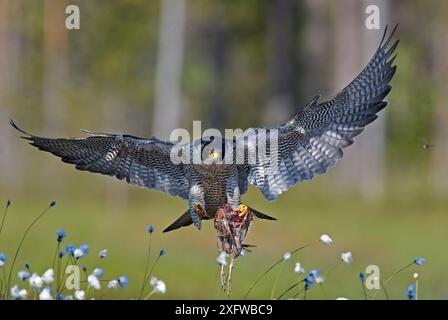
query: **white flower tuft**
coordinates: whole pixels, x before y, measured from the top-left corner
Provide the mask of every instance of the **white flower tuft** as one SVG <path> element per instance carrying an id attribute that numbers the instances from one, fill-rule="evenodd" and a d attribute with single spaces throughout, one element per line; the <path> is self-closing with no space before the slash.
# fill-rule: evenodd
<path id="1" fill-rule="evenodd" d="M 28 271 L 24 270 L 22 270 L 18 272 L 18 276 L 21 280 L 25 281 L 24 280 L 30 279 L 29 278 L 31 275 Z"/>
<path id="2" fill-rule="evenodd" d="M 227 256 L 226 252 L 222 251 L 224 252 L 220 252 L 220 253 L 216 260 L 219 265 L 222 266 L 226 266 L 227 264 Z"/>
<path id="3" fill-rule="evenodd" d="M 322 234 L 320 237 L 320 241 L 325 244 L 328 245 L 332 243 L 333 241 L 333 240 L 330 236 L 326 234 Z"/>
<path id="4" fill-rule="evenodd" d="M 341 254 L 341 259 L 345 264 L 349 264 L 352 263 L 353 259 L 352 254 L 351 252 L 346 252 Z"/>
<path id="5" fill-rule="evenodd" d="M 151 277 L 150 282 L 149 282 L 151 286 L 152 286 L 154 287 L 157 283 L 158 279 L 155 277 Z"/>
<path id="6" fill-rule="evenodd" d="M 85 291 L 83 290 L 76 290 L 74 294 L 75 298 L 78 300 L 84 300 L 85 298 Z"/>
<path id="7" fill-rule="evenodd" d="M 93 289 L 100 290 L 101 288 L 100 282 L 99 280 L 95 275 L 91 274 L 92 275 L 89 275 L 87 279 L 89 286 L 90 287 L 95 288 Z"/>
<path id="8" fill-rule="evenodd" d="M 285 252 L 283 256 L 284 261 L 285 260 L 289 260 L 291 257 L 292 256 L 290 252 Z"/>
<path id="9" fill-rule="evenodd" d="M 54 270 L 52 269 L 47 269 L 49 270 L 45 271 L 41 278 L 44 283 L 48 284 L 54 281 Z"/>
<path id="10" fill-rule="evenodd" d="M 84 257 L 84 253 L 81 249 L 77 248 L 76 250 L 75 248 L 74 254 L 75 255 L 73 255 L 75 259 L 78 259 L 82 257 L 83 255 Z"/>
<path id="11" fill-rule="evenodd" d="M 315 282 L 318 284 L 320 284 L 324 282 L 325 278 L 322 276 L 320 275 L 315 277 Z"/>
<path id="12" fill-rule="evenodd" d="M 111 280 L 110 282 L 109 280 L 107 287 L 110 288 L 117 288 L 119 284 L 118 281 L 119 280 Z"/>
<path id="13" fill-rule="evenodd" d="M 154 292 L 160 294 L 164 294 L 166 291 L 166 286 L 164 282 L 160 280 L 159 281 L 156 277 L 152 277 L 150 281 L 150 284 L 153 288 Z"/>
<path id="14" fill-rule="evenodd" d="M 51 291 L 49 287 L 47 287 L 43 289 L 39 295 L 39 299 L 42 300 L 53 300 L 53 297 L 51 295 Z"/>
<path id="15" fill-rule="evenodd" d="M 25 289 L 19 289 L 17 285 L 16 285 L 11 288 L 11 297 L 16 300 L 21 300 L 26 298 L 27 296 L 27 290 Z"/>
<path id="16" fill-rule="evenodd" d="M 37 273 L 33 273 L 29 279 L 28 280 L 31 287 L 36 288 L 41 288 L 43 284 L 43 280 L 42 279 Z"/>
<path id="17" fill-rule="evenodd" d="M 300 262 L 298 262 L 295 264 L 294 271 L 294 272 L 300 274 L 304 274 L 305 272 L 305 271 Z"/>
<path id="18" fill-rule="evenodd" d="M 99 255 L 101 259 L 106 259 L 108 256 L 108 250 L 106 249 L 104 249 L 100 251 L 99 254 Z"/>

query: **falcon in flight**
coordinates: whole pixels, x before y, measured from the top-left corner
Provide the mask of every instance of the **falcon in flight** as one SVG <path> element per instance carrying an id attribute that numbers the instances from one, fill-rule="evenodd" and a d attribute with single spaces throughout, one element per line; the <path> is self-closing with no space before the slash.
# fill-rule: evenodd
<path id="1" fill-rule="evenodd" d="M 213 219 L 219 209 L 228 203 L 241 217 L 250 210 L 257 218 L 274 219 L 248 207 L 241 203 L 241 196 L 247 192 L 249 183 L 258 188 L 266 199 L 272 201 L 289 188 L 305 180 L 311 180 L 314 176 L 323 174 L 343 156 L 343 149 L 350 146 L 367 125 L 377 118 L 377 113 L 388 105 L 385 98 L 391 89 L 389 84 L 397 67 L 392 65 L 397 54 L 393 55 L 399 41 L 392 42 L 396 27 L 386 39 L 387 27 L 376 52 L 365 68 L 350 84 L 328 101 L 319 102 L 319 96 L 315 97 L 290 120 L 279 125 L 267 128 L 252 128 L 245 131 L 240 139 L 244 153 L 242 160 L 231 163 L 223 162 L 229 144 L 235 147 L 237 139 L 222 139 L 218 144 L 213 137 L 199 139 L 180 146 L 171 142 L 162 141 L 154 137 L 144 138 L 122 134 L 108 134 L 87 132 L 90 136 L 83 138 L 46 138 L 32 135 L 19 128 L 12 120 L 11 125 L 22 133 L 31 144 L 41 150 L 52 153 L 64 162 L 75 165 L 76 169 L 112 176 L 144 188 L 152 188 L 188 200 L 188 210 L 164 231 L 170 231 L 193 223 L 196 227 L 201 228 L 201 220 Z M 197 151 L 203 156 L 201 163 L 172 162 L 172 152 L 183 154 Z M 272 149 L 273 142 L 269 136 L 261 135 L 267 131 L 277 131 L 276 150 Z M 257 152 L 261 148 L 268 148 L 268 153 L 251 159 L 246 155 L 251 152 Z M 272 166 L 268 158 L 275 152 L 277 156 L 277 166 Z"/>

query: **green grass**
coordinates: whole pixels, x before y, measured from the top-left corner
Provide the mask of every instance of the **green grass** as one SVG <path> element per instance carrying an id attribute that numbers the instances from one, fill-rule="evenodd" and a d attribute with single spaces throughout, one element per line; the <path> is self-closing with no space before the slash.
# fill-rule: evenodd
<path id="1" fill-rule="evenodd" d="M 412 283 L 412 272 L 420 272 L 419 299 L 445 299 L 448 292 L 448 256 L 446 252 L 448 217 L 446 198 L 434 199 L 424 186 L 405 192 L 392 183 L 384 200 L 364 201 L 357 193 L 345 191 L 332 192 L 327 180 L 323 178 L 292 189 L 273 203 L 266 202 L 254 189 L 242 200 L 254 208 L 277 217 L 277 222 L 255 220 L 246 242 L 257 245 L 253 252 L 237 260 L 230 298 L 241 299 L 249 287 L 266 268 L 280 258 L 284 252 L 317 240 L 322 232 L 331 235 L 335 241 L 331 246 L 315 245 L 302 251 L 287 262 L 277 285 L 276 296 L 299 278 L 293 273 L 294 263 L 299 260 L 307 270 L 318 268 L 324 273 L 337 263 L 341 252 L 351 250 L 355 261 L 350 265 L 340 265 L 325 279 L 325 293 L 317 286 L 306 295 L 310 299 L 335 298 L 341 296 L 356 299 L 363 299 L 362 287 L 357 277 L 367 265 L 374 264 L 380 267 L 383 280 L 395 271 L 418 256 L 426 257 L 427 263 L 422 267 L 413 267 L 396 277 L 386 286 L 392 299 L 403 299 L 407 285 Z M 189 227 L 164 235 L 160 231 L 186 210 L 186 202 L 154 191 L 147 191 L 117 184 L 116 195 L 128 190 L 127 205 L 118 206 L 123 202 L 105 197 L 103 177 L 87 177 L 82 180 L 92 182 L 79 192 L 59 192 L 55 189 L 13 193 L 13 201 L 0 242 L 0 252 L 5 252 L 11 259 L 22 234 L 31 220 L 54 199 L 59 202 L 31 231 L 19 256 L 17 266 L 21 267 L 28 260 L 35 271 L 42 272 L 50 267 L 56 244 L 55 231 L 63 226 L 69 234 L 64 243 L 89 243 L 92 252 L 80 262 L 91 269 L 100 265 L 106 270 L 106 280 L 125 274 L 130 277 L 130 286 L 126 289 L 105 291 L 105 298 L 137 298 L 145 266 L 147 240 L 145 225 L 149 223 L 156 227 L 153 242 L 154 254 L 162 247 L 169 251 L 160 261 L 154 275 L 166 282 L 168 289 L 166 295 L 154 295 L 153 298 L 217 299 L 226 297 L 220 288 L 219 269 L 215 260 L 218 254 L 215 242 L 215 233 L 211 223 L 205 223 L 201 232 Z M 273 271 L 256 286 L 249 297 L 258 299 L 269 298 L 277 271 Z M 109 249 L 109 258 L 100 264 L 97 254 L 103 248 Z M 13 283 L 18 282 L 15 273 Z M 377 297 L 385 297 L 380 291 Z"/>

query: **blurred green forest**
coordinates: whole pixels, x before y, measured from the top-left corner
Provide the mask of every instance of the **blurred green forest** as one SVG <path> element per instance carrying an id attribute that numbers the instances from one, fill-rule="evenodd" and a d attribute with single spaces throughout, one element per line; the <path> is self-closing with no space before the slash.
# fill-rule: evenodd
<path id="1" fill-rule="evenodd" d="M 70 0 L 0 0 L 0 200 L 13 199 L 13 206 L 0 239 L 0 251 L 11 256 L 28 222 L 53 199 L 59 203 L 36 227 L 26 242 L 19 262 L 29 261 L 42 271 L 47 267 L 54 251 L 54 232 L 59 226 L 68 229 L 70 242 L 91 244 L 93 254 L 85 261 L 94 268 L 96 251 L 108 247 L 111 256 L 105 263 L 106 274 L 128 274 L 132 283 L 128 290 L 107 292 L 109 298 L 133 298 L 139 288 L 145 262 L 146 242 L 145 224 L 150 223 L 156 227 L 154 246 L 167 248 L 168 254 L 161 261 L 156 275 L 167 282 L 167 294 L 155 298 L 225 298 L 220 290 L 214 230 L 210 223 L 200 233 L 190 227 L 166 235 L 159 232 L 187 209 L 186 202 L 157 192 L 135 188 L 108 177 L 78 172 L 49 155 L 29 147 L 8 124 L 10 117 L 31 133 L 46 136 L 81 136 L 79 129 L 168 138 L 170 130 L 181 127 L 191 130 L 193 120 L 201 120 L 203 128 L 243 128 L 275 124 L 293 117 L 316 93 L 326 100 L 345 87 L 365 66 L 377 48 L 386 24 L 399 24 L 397 35 L 401 41 L 398 49 L 397 70 L 388 99 L 391 104 L 345 153 L 344 159 L 326 175 L 292 188 L 270 204 L 252 187 L 243 202 L 278 218 L 276 222 L 255 222 L 247 241 L 257 245 L 253 252 L 237 261 L 231 298 L 240 298 L 259 274 L 286 251 L 318 239 L 320 234 L 327 233 L 336 239 L 333 247 L 314 246 L 293 259 L 277 287 L 278 292 L 296 278 L 292 271 L 294 261 L 301 261 L 307 270 L 314 268 L 330 269 L 339 259 L 340 252 L 351 250 L 354 256 L 354 265 L 340 267 L 327 278 L 325 295 L 317 288 L 309 298 L 363 298 L 357 276 L 368 264 L 378 264 L 386 276 L 419 255 L 429 260 L 421 274 L 420 298 L 446 298 L 448 293 L 448 257 L 444 245 L 448 239 L 448 150 L 447 29 L 448 1 L 350 0 L 271 0 L 212 1 L 200 0 Z M 370 30 L 365 27 L 366 7 L 374 3 L 380 8 L 381 30 Z M 66 8 L 70 3 L 79 6 L 81 22 L 79 31 L 65 28 Z M 411 280 L 411 272 L 397 278 L 390 286 L 391 297 L 401 299 Z M 252 292 L 254 298 L 268 298 L 275 273 Z"/>

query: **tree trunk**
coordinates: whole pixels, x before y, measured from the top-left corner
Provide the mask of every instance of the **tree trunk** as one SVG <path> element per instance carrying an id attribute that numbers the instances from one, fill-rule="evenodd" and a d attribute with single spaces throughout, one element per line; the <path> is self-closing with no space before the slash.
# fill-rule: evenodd
<path id="1" fill-rule="evenodd" d="M 68 82 L 68 68 L 66 54 L 67 54 L 68 36 L 65 24 L 65 17 L 66 0 L 45 0 L 44 5 L 44 68 L 43 91 L 43 111 L 45 132 L 59 134 L 63 134 L 64 125 L 67 115 L 66 105 L 64 97 L 64 92 Z"/>
<path id="2" fill-rule="evenodd" d="M 226 72 L 228 64 L 228 52 L 229 36 L 226 24 L 226 22 L 221 20 L 218 16 L 215 16 L 213 20 L 208 23 L 210 24 L 206 27 L 207 37 L 209 41 L 212 72 L 212 88 L 210 100 L 210 105 L 211 109 L 210 116 L 210 127 L 222 130 L 223 129 L 227 119 L 225 97 Z"/>
<path id="3" fill-rule="evenodd" d="M 290 45 L 291 41 L 292 25 L 292 1 L 288 0 L 274 0 L 270 2 L 268 17 L 268 55 L 269 77 L 269 95 L 263 118 L 263 122 L 270 125 L 282 122 L 290 116 L 294 98 L 292 93 L 293 89 L 292 72 L 291 49 Z"/>
<path id="4" fill-rule="evenodd" d="M 302 66 L 303 70 L 303 79 L 300 84 L 303 95 L 305 99 L 310 99 L 315 95 L 329 92 L 329 80 L 331 73 L 328 66 L 331 59 L 331 34 L 328 10 L 329 4 L 327 0 L 307 0 L 304 7 L 306 18 L 304 28 L 302 44 L 300 48 L 303 58 Z M 330 97 L 322 96 L 322 99 Z M 308 101 L 301 101 L 304 104 Z"/>
<path id="5" fill-rule="evenodd" d="M 335 11 L 334 30 L 334 59 L 332 63 L 334 67 L 333 88 L 334 93 L 338 92 L 353 80 L 370 60 L 377 48 L 386 24 L 389 2 L 380 0 L 370 1 L 347 0 L 333 5 Z M 357 137 L 355 144 L 347 149 L 343 160 L 338 165 L 337 182 L 339 186 L 359 190 L 366 199 L 375 200 L 382 196 L 384 187 L 385 131 L 385 116 L 384 111 L 379 113 L 379 118 L 367 127 L 361 135 Z M 365 23 L 366 18 L 365 9 L 369 4 L 375 4 L 380 8 L 381 30 L 370 30 L 366 28 Z"/>
<path id="6" fill-rule="evenodd" d="M 20 17 L 20 7 L 18 3 L 12 0 L 4 0 L 0 2 L 0 101 L 0 119 L 2 123 L 0 125 L 0 145 L 2 149 L 0 160 L 0 179 L 3 183 L 2 186 L 8 186 L 8 192 L 20 185 L 22 172 L 20 152 L 15 140 L 16 133 L 8 124 L 8 120 L 13 117 L 13 100 L 17 94 L 19 67 L 19 60 L 21 48 L 17 31 L 17 23 L 22 22 L 17 18 Z"/>
<path id="7" fill-rule="evenodd" d="M 185 34 L 186 4 L 186 0 L 165 0 L 161 2 L 161 12 L 159 36 L 159 45 L 156 72 L 156 81 L 155 104 L 153 127 L 154 134 L 161 138 L 169 138 L 170 132 L 179 126 L 181 111 L 181 100 L 182 96 L 181 89 L 181 78 L 183 61 Z"/>
<path id="8" fill-rule="evenodd" d="M 444 2 L 439 4 L 436 10 L 435 18 L 432 22 L 431 35 L 432 39 L 430 48 L 432 60 L 430 72 L 435 90 L 435 100 L 433 124 L 433 141 L 429 142 L 435 147 L 428 150 L 432 153 L 431 179 L 432 183 L 432 190 L 435 195 L 446 197 L 448 190 L 448 110 L 447 103 L 448 99 L 447 84 L 448 64 L 446 54 L 448 51 L 448 44 L 446 40 L 446 35 L 447 25 L 445 14 L 448 9 L 448 3 Z"/>

